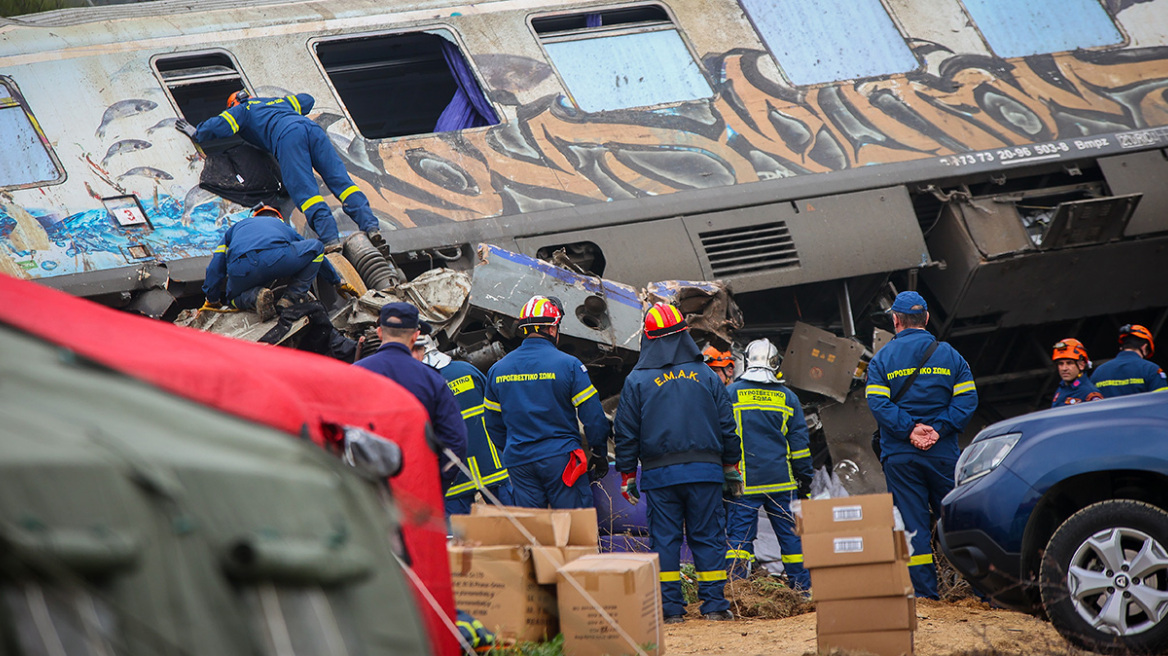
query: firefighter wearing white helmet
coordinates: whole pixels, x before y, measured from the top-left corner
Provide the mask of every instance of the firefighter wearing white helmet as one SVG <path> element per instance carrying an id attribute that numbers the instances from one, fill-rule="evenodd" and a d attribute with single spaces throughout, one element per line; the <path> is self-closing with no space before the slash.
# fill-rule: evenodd
<path id="1" fill-rule="evenodd" d="M 799 398 L 782 381 L 779 371 L 779 351 L 768 339 L 759 339 L 748 344 L 745 354 L 746 371 L 728 388 L 742 445 L 741 471 L 744 479 L 744 496 L 727 501 L 728 569 L 732 577 L 748 575 L 754 556 L 753 542 L 757 535 L 758 509 L 764 507 L 780 544 L 784 569 L 793 588 L 805 590 L 810 589 L 810 577 L 803 565 L 801 541 L 794 531 L 794 520 L 790 510 L 791 500 L 808 494 L 812 475 L 808 430 Z"/>

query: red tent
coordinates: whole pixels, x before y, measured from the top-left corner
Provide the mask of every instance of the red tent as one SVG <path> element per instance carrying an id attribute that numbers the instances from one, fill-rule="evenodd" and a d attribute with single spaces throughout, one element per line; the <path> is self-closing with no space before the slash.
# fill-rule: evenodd
<path id="1" fill-rule="evenodd" d="M 436 457 L 425 440 L 426 411 L 410 393 L 387 378 L 319 355 L 228 338 L 125 313 L 32 283 L 0 275 L 0 321 L 62 346 L 92 360 L 183 397 L 296 436 L 306 435 L 323 446 L 337 425 L 359 426 L 396 442 L 404 452 L 403 472 L 390 483 L 402 513 L 404 538 L 416 572 L 450 618 L 455 614 L 446 545 L 446 534 Z M 456 654 L 457 644 L 427 602 L 418 596 L 437 654 Z"/>

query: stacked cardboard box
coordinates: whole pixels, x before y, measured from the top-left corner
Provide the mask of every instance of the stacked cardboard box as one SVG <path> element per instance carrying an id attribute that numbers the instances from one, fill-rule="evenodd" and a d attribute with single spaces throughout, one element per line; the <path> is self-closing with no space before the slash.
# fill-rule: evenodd
<path id="1" fill-rule="evenodd" d="M 810 570 L 813 596 L 816 602 L 818 646 L 821 652 L 834 648 L 872 652 L 881 656 L 911 656 L 913 652 L 913 633 L 916 628 L 915 598 L 907 567 L 909 556 L 903 531 L 894 531 L 892 496 L 881 494 L 802 502 L 796 516 L 796 531 L 801 535 L 805 566 Z"/>
<path id="2" fill-rule="evenodd" d="M 614 553 L 582 557 L 560 568 L 557 587 L 561 630 L 564 637 L 564 656 L 621 656 L 635 653 L 634 643 L 650 656 L 661 656 L 665 654 L 660 591 L 658 555 L 654 553 Z M 598 603 L 607 615 L 621 628 L 619 632 L 600 612 L 593 603 Z"/>

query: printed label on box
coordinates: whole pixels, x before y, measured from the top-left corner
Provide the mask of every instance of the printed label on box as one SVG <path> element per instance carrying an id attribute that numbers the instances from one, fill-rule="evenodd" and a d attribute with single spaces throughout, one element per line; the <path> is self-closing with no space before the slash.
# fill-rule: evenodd
<path id="1" fill-rule="evenodd" d="M 863 510 L 861 505 L 853 505 L 851 506 L 840 506 L 832 509 L 833 515 L 833 521 L 837 522 L 852 521 L 861 521 L 863 518 Z"/>
<path id="2" fill-rule="evenodd" d="M 859 553 L 864 551 L 864 542 L 862 537 L 849 537 L 847 538 L 835 538 L 833 541 L 833 547 L 834 553 Z"/>

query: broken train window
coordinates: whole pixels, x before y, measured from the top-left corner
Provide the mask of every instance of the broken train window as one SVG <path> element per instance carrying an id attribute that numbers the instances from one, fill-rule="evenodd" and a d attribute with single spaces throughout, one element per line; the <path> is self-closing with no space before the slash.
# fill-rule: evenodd
<path id="1" fill-rule="evenodd" d="M 964 7 L 992 50 L 1000 57 L 1008 58 L 1092 48 L 1123 43 L 1124 39 L 1099 0 L 1030 0 L 1020 3 L 1013 0 L 963 0 Z"/>
<path id="2" fill-rule="evenodd" d="M 4 144 L 0 151 L 0 189 L 16 189 L 60 182 L 65 178 L 48 141 L 13 81 L 9 78 L 0 76 L 0 131 Z"/>
<path id="3" fill-rule="evenodd" d="M 234 92 L 248 87 L 231 56 L 222 51 L 208 51 L 203 52 L 154 57 L 153 65 L 180 115 L 194 126 L 226 110 L 228 96 Z"/>
<path id="4" fill-rule="evenodd" d="M 920 64 L 880 0 L 822 0 L 812 3 L 801 0 L 740 0 L 741 5 L 765 44 L 790 82 L 796 85 L 810 85 L 908 72 L 917 69 Z"/>
<path id="5" fill-rule="evenodd" d="M 580 13 L 534 17 L 530 22 L 576 107 L 591 112 L 677 103 L 711 97 L 713 92 L 690 50 L 664 9 L 656 5 L 639 6 Z"/>
<path id="6" fill-rule="evenodd" d="M 457 130 L 499 124 L 498 114 L 486 97 L 474 72 L 451 33 L 441 28 L 422 32 L 353 36 L 317 40 L 313 45 L 317 57 L 342 104 L 348 111 L 358 131 L 368 140 Z"/>

